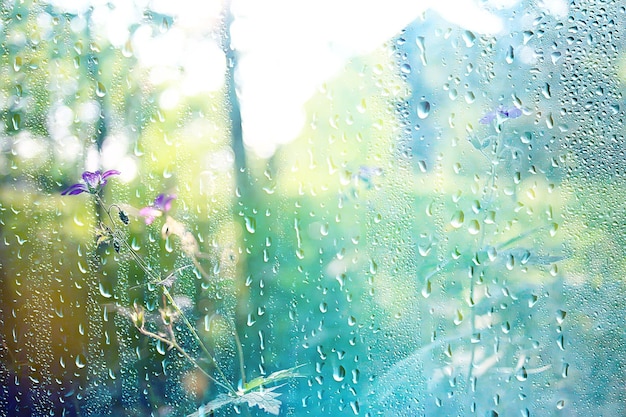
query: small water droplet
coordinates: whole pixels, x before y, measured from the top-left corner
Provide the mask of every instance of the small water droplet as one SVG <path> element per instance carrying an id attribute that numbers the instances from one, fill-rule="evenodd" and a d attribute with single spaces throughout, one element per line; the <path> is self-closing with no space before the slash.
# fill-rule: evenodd
<path id="1" fill-rule="evenodd" d="M 562 410 L 565 406 L 565 401 L 563 400 L 559 400 L 556 405 L 557 409 Z"/>
<path id="2" fill-rule="evenodd" d="M 105 288 L 102 282 L 100 282 L 99 285 L 99 290 L 101 295 L 106 298 L 111 298 L 112 296 L 111 292 L 109 289 Z"/>
<path id="3" fill-rule="evenodd" d="M 556 320 L 559 325 L 562 324 L 566 316 L 566 312 L 562 310 L 558 309 L 556 313 Z"/>
<path id="4" fill-rule="evenodd" d="M 471 31 L 467 30 L 463 32 L 462 37 L 466 47 L 470 48 L 474 45 L 476 40 L 476 36 Z"/>
<path id="5" fill-rule="evenodd" d="M 464 221 L 464 213 L 462 210 L 458 210 L 460 211 L 455 212 L 452 217 L 450 223 L 454 228 L 459 228 L 463 225 Z"/>
<path id="6" fill-rule="evenodd" d="M 509 46 L 507 51 L 506 53 L 505 60 L 507 64 L 512 64 L 514 60 L 514 50 L 512 46 Z"/>
<path id="7" fill-rule="evenodd" d="M 372 259 L 370 259 L 369 266 L 369 270 L 372 275 L 375 275 L 377 272 L 377 266 L 376 262 Z"/>
<path id="8" fill-rule="evenodd" d="M 524 366 L 523 366 L 517 371 L 515 376 L 518 381 L 526 381 L 528 377 L 527 371 L 526 370 Z"/>
<path id="9" fill-rule="evenodd" d="M 15 130 L 19 130 L 21 122 L 21 116 L 18 114 L 14 114 L 11 119 L 13 128 Z"/>
<path id="10" fill-rule="evenodd" d="M 550 99 L 551 97 L 550 85 L 547 83 L 545 83 L 541 90 L 542 92 L 542 93 L 546 99 Z"/>
<path id="11" fill-rule="evenodd" d="M 159 354 L 164 355 L 166 354 L 167 348 L 167 344 L 160 340 L 157 340 L 156 343 L 156 349 Z"/>
<path id="12" fill-rule="evenodd" d="M 134 53 L 132 45 L 130 38 L 129 40 L 127 40 L 122 49 L 122 53 L 124 57 L 128 58 L 132 57 Z"/>
<path id="13" fill-rule="evenodd" d="M 428 298 L 431 295 L 432 291 L 432 285 L 430 281 L 431 280 L 426 280 L 425 284 L 421 292 L 421 293 L 424 298 Z"/>
<path id="14" fill-rule="evenodd" d="M 254 234 L 256 230 L 256 221 L 255 217 L 247 216 L 244 218 L 246 230 L 251 234 Z"/>
<path id="15" fill-rule="evenodd" d="M 471 220 L 468 227 L 468 230 L 470 234 L 475 235 L 479 233 L 480 231 L 480 225 L 478 221 L 474 219 L 475 220 Z"/>
<path id="16" fill-rule="evenodd" d="M 80 369 L 85 367 L 86 365 L 86 359 L 84 355 L 80 353 L 76 356 L 75 361 L 76 367 Z"/>
<path id="17" fill-rule="evenodd" d="M 17 55 L 14 59 L 13 66 L 15 72 L 19 72 L 22 66 L 23 66 L 23 62 L 22 57 L 18 56 Z"/>
<path id="18" fill-rule="evenodd" d="M 346 373 L 345 368 L 341 365 L 337 366 L 333 369 L 333 379 L 338 382 L 344 381 Z"/>
<path id="19" fill-rule="evenodd" d="M 461 311 L 457 309 L 455 315 L 455 317 L 453 321 L 455 325 L 457 325 L 461 324 L 464 318 L 464 317 Z"/>
<path id="20" fill-rule="evenodd" d="M 97 82 L 96 86 L 96 90 L 95 92 L 97 96 L 101 98 L 105 96 L 106 94 L 106 89 L 104 85 L 100 82 Z"/>
<path id="21" fill-rule="evenodd" d="M 431 104 L 427 101 L 421 101 L 417 106 L 417 115 L 420 119 L 424 119 L 428 117 L 431 110 Z"/>
<path id="22" fill-rule="evenodd" d="M 551 56 L 552 63 L 555 64 L 559 61 L 562 55 L 560 52 L 556 51 L 552 53 Z"/>
<path id="23" fill-rule="evenodd" d="M 350 406 L 354 414 L 357 415 L 359 414 L 360 410 L 359 402 L 356 400 L 350 402 Z"/>
<path id="24" fill-rule="evenodd" d="M 411 72 L 411 66 L 407 63 L 405 63 L 401 65 L 400 69 L 402 73 L 406 74 L 410 74 Z"/>
<path id="25" fill-rule="evenodd" d="M 167 18 L 163 18 L 160 27 L 160 32 L 163 33 L 167 32 L 169 30 L 170 24 Z"/>

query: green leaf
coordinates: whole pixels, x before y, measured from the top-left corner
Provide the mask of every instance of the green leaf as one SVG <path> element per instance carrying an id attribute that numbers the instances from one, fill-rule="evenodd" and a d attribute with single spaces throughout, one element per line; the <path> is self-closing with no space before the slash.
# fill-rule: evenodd
<path id="1" fill-rule="evenodd" d="M 299 366 L 277 371 L 265 377 L 264 376 L 258 377 L 250 381 L 244 385 L 244 392 L 247 392 L 257 387 L 262 386 L 269 385 L 286 379 L 305 376 L 295 371 L 305 365 L 299 365 Z"/>
<path id="2" fill-rule="evenodd" d="M 245 393 L 239 392 L 236 396 L 232 395 L 222 394 L 218 395 L 215 399 L 204 405 L 198 408 L 196 412 L 189 415 L 186 417 L 202 417 L 211 413 L 227 405 L 235 405 L 245 403 L 250 407 L 258 407 L 268 413 L 275 415 L 279 414 L 282 402 L 276 398 L 282 394 L 273 391 L 284 385 L 279 385 L 267 389 L 263 389 L 252 391 Z"/>

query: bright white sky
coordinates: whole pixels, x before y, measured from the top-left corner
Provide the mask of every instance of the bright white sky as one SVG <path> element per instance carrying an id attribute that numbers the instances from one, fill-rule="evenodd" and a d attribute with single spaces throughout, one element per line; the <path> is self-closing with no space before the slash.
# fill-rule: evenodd
<path id="1" fill-rule="evenodd" d="M 240 55 L 236 77 L 241 106 L 245 145 L 260 157 L 270 157 L 279 145 L 290 141 L 297 137 L 305 122 L 303 106 L 321 84 L 337 73 L 351 57 L 372 51 L 390 39 L 427 9 L 431 9 L 448 21 L 478 34 L 498 34 L 504 29 L 504 21 L 496 14 L 498 10 L 516 5 L 521 0 L 387 0 L 383 3 L 371 0 L 323 0 L 307 1 L 281 0 L 232 0 L 232 9 L 235 19 L 231 29 L 233 46 Z M 128 26 L 142 20 L 143 11 L 146 7 L 161 13 L 174 16 L 174 23 L 155 37 L 149 27 L 141 27 L 134 32 L 131 39 L 133 51 L 142 64 L 151 68 L 151 82 L 157 84 L 166 83 L 171 86 L 161 96 L 160 105 L 166 108 L 174 107 L 182 97 L 219 89 L 224 83 L 225 58 L 215 40 L 209 35 L 219 22 L 218 18 L 223 6 L 221 0 L 100 0 L 50 0 L 57 7 L 80 15 L 94 5 L 93 23 L 106 34 L 114 45 L 123 47 L 129 39 Z M 568 11 L 567 0 L 539 0 L 539 7 L 546 12 L 562 18 Z"/>

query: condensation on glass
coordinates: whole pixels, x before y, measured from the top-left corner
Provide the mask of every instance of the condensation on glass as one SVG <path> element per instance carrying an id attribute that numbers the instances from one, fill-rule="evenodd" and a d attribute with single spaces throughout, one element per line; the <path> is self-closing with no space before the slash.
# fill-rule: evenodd
<path id="1" fill-rule="evenodd" d="M 164 2 L 75 2 L 59 1 L 2 3 L 0 165 L 0 405 L 7 415 L 251 416 L 624 415 L 625 233 L 624 85 L 626 81 L 625 8 L 617 2 L 575 1 L 444 2 L 432 5 L 393 3 L 375 8 L 355 2 L 263 5 L 248 1 L 168 4 Z"/>

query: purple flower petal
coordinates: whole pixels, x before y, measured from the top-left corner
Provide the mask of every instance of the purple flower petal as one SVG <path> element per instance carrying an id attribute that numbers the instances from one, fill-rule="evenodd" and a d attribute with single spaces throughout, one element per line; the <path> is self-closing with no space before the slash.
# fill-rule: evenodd
<path id="1" fill-rule="evenodd" d="M 83 184 L 79 183 L 75 184 L 74 184 L 63 191 L 62 190 L 61 195 L 76 195 L 85 192 L 89 192 L 88 188 Z"/>
<path id="2" fill-rule="evenodd" d="M 490 112 L 485 115 L 479 120 L 479 123 L 484 124 L 490 124 L 496 117 L 496 113 L 494 112 Z"/>
<path id="3" fill-rule="evenodd" d="M 83 172 L 82 177 L 85 184 L 75 184 L 62 192 L 62 195 L 75 195 L 84 192 L 94 194 L 98 193 L 107 182 L 107 178 L 113 175 L 119 175 L 121 171 L 113 170 L 109 170 L 103 173 L 99 170 L 93 172 L 87 171 Z"/>
<path id="4" fill-rule="evenodd" d="M 515 108 L 508 109 L 506 112 L 506 116 L 509 118 L 516 118 L 521 116 L 522 114 L 522 113 L 521 109 L 517 108 L 513 107 Z"/>
<path id="5" fill-rule="evenodd" d="M 172 205 L 172 201 L 176 198 L 176 195 L 168 195 L 161 193 L 155 199 L 152 205 L 143 208 L 138 212 L 141 216 L 145 217 L 146 224 L 150 224 L 154 221 L 156 217 L 159 217 L 170 210 Z"/>
<path id="6" fill-rule="evenodd" d="M 100 185 L 101 173 L 100 171 L 93 172 L 87 171 L 85 171 L 82 175 L 82 177 L 84 181 L 90 189 L 95 189 Z"/>
<path id="7" fill-rule="evenodd" d="M 482 124 L 489 124 L 498 118 L 498 123 L 502 122 L 502 119 L 511 119 L 516 118 L 522 115 L 521 109 L 514 107 L 508 109 L 503 106 L 499 106 L 496 110 L 488 113 L 482 117 L 479 121 Z"/>
<path id="8" fill-rule="evenodd" d="M 176 195 L 166 195 L 161 193 L 156 197 L 154 201 L 153 206 L 154 207 L 165 212 L 169 211 L 170 210 L 172 205 L 172 201 L 176 198 Z"/>
<path id="9" fill-rule="evenodd" d="M 121 173 L 120 171 L 116 170 L 107 170 L 101 175 L 101 179 L 104 180 L 113 175 L 120 175 Z"/>
<path id="10" fill-rule="evenodd" d="M 141 216 L 145 217 L 145 223 L 149 225 L 150 224 L 157 218 L 155 217 L 159 217 L 163 214 L 162 213 L 161 211 L 151 206 L 148 206 L 143 208 L 138 212 Z"/>

